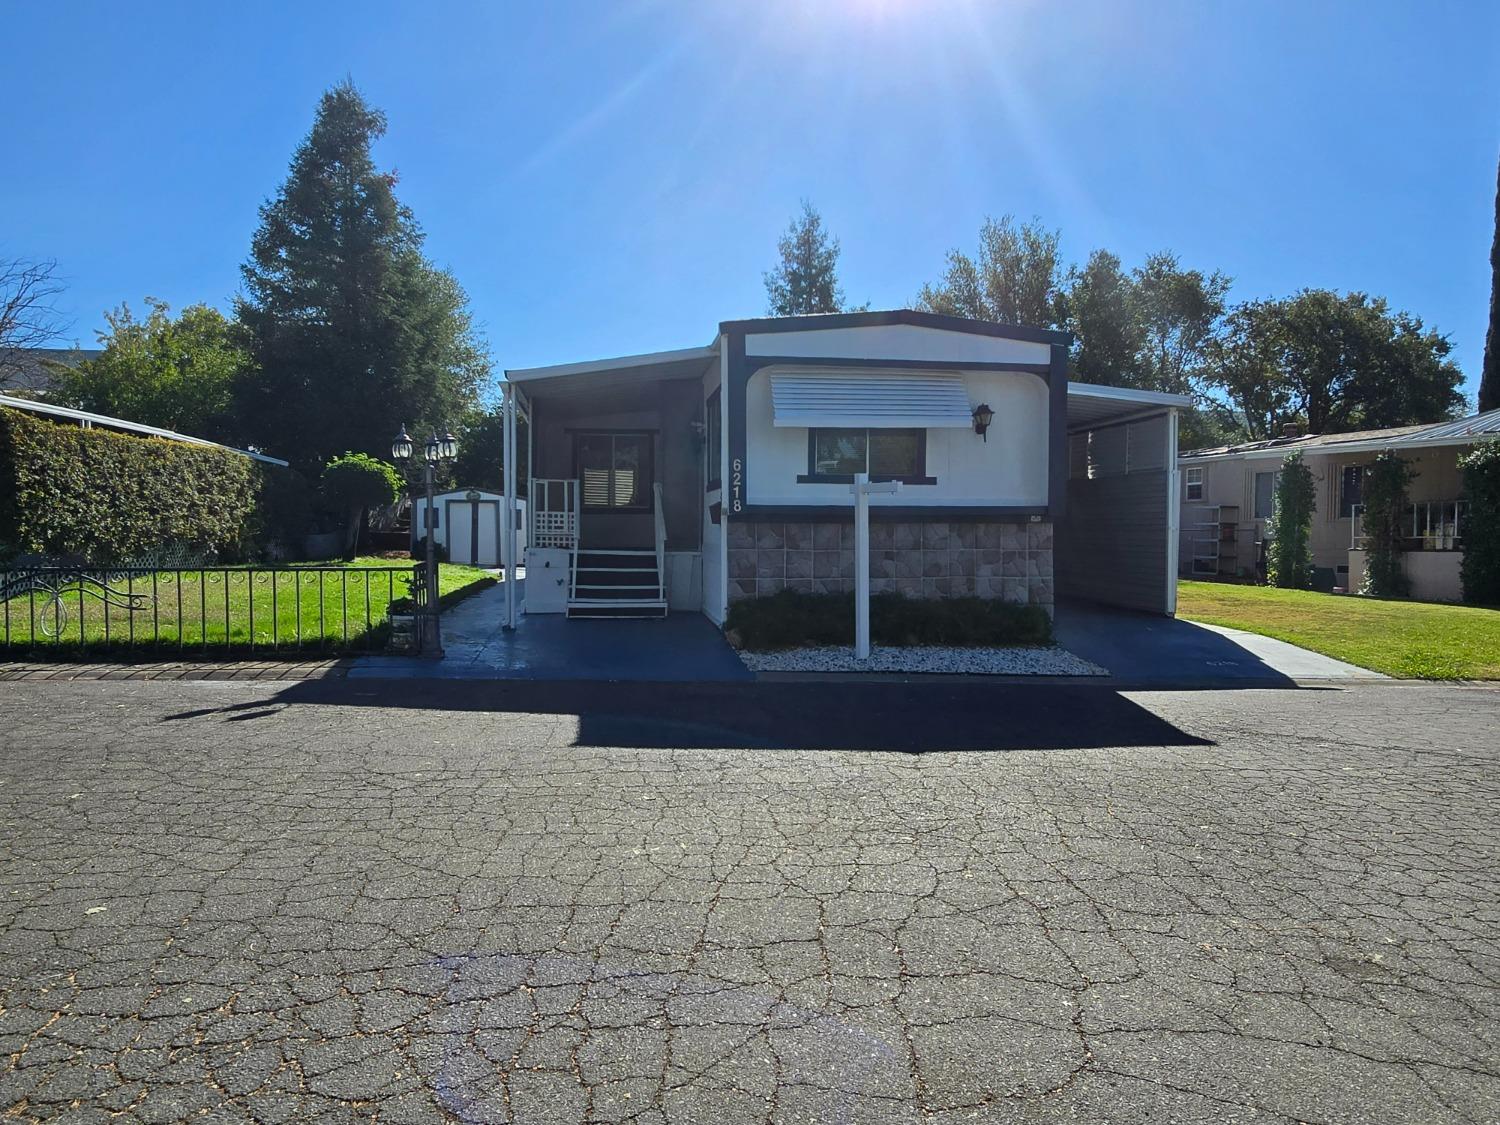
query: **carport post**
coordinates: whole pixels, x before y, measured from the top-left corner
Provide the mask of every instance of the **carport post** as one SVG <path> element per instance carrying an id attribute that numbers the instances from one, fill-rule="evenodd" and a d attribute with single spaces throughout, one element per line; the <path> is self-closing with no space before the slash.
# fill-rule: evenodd
<path id="1" fill-rule="evenodd" d="M 1178 409 L 1172 408 L 1167 413 L 1166 457 L 1167 475 L 1167 505 L 1166 584 L 1165 606 L 1168 616 L 1175 616 L 1177 601 L 1177 590 L 1180 546 L 1181 488 L 1179 482 L 1178 455 Z"/>
<path id="2" fill-rule="evenodd" d="M 857 660 L 866 660 L 870 657 L 869 574 L 869 496 L 873 493 L 889 494 L 899 492 L 900 481 L 870 483 L 868 472 L 855 473 L 851 489 L 854 496 L 854 544 L 856 630 L 855 643 L 855 655 Z"/>
<path id="3" fill-rule="evenodd" d="M 511 630 L 515 629 L 517 608 L 516 589 L 515 527 L 517 508 L 516 487 L 517 477 L 515 460 L 516 440 L 516 401 L 514 388 L 508 381 L 504 384 L 502 401 L 503 423 L 503 464 L 504 522 L 502 540 L 505 594 L 505 614 L 504 629 Z"/>

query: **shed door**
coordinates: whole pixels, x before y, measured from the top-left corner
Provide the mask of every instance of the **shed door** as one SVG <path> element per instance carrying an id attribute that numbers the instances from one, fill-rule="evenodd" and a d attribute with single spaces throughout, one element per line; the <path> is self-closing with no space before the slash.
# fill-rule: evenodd
<path id="1" fill-rule="evenodd" d="M 483 567 L 495 567 L 499 565 L 498 533 L 499 529 L 498 502 L 491 500 L 477 502 L 463 501 L 450 501 L 448 506 L 449 528 L 448 537 L 449 557 L 452 562 Z"/>

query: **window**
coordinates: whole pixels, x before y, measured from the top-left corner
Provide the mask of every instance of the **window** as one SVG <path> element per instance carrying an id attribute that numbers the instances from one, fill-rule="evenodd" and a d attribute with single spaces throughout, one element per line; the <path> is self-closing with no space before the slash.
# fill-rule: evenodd
<path id="1" fill-rule="evenodd" d="M 1341 470 L 1339 480 L 1339 518 L 1351 518 L 1355 507 L 1362 505 L 1362 482 L 1364 465 L 1344 465 Z"/>
<path id="2" fill-rule="evenodd" d="M 1201 501 L 1203 497 L 1203 467 L 1187 467 L 1184 471 L 1185 493 L 1187 501 Z"/>
<path id="3" fill-rule="evenodd" d="M 1266 519 L 1271 518 L 1275 492 L 1280 474 L 1278 470 L 1268 472 L 1256 472 L 1254 479 L 1254 495 L 1253 514 L 1255 519 Z"/>
<path id="4" fill-rule="evenodd" d="M 721 488 L 722 457 L 721 401 L 720 390 L 716 388 L 706 402 L 705 438 L 707 491 L 712 491 Z"/>
<path id="5" fill-rule="evenodd" d="M 917 429 L 878 429 L 809 429 L 809 468 L 807 476 L 799 478 L 799 482 L 849 481 L 855 473 L 868 472 L 872 480 L 896 480 L 916 484 L 936 483 L 925 475 L 926 430 Z"/>
<path id="6" fill-rule="evenodd" d="M 577 433 L 575 437 L 575 457 L 582 495 L 582 506 L 589 509 L 623 512 L 648 512 L 652 510 L 653 465 L 652 460 L 652 436 L 648 433 Z"/>

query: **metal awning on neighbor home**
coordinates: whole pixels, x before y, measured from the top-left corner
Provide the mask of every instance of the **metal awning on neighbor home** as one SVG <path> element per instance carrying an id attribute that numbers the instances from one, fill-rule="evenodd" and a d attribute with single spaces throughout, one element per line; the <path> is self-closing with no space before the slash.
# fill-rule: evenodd
<path id="1" fill-rule="evenodd" d="M 967 428 L 972 425 L 972 408 L 963 378 L 958 372 L 874 372 L 849 369 L 789 372 L 771 374 L 773 421 L 776 427 L 823 428 Z"/>

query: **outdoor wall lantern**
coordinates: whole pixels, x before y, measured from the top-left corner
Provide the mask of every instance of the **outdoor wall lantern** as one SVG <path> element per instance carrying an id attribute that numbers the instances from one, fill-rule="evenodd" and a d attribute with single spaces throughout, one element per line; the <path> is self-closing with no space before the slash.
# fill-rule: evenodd
<path id="1" fill-rule="evenodd" d="M 974 407 L 972 414 L 975 432 L 987 441 L 987 431 L 994 418 L 994 412 L 985 402 Z"/>

